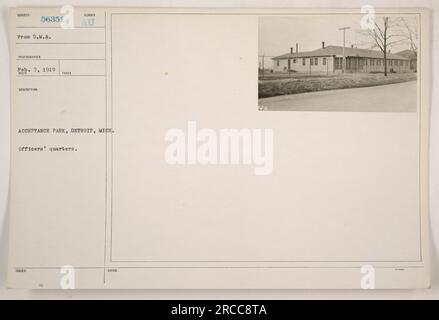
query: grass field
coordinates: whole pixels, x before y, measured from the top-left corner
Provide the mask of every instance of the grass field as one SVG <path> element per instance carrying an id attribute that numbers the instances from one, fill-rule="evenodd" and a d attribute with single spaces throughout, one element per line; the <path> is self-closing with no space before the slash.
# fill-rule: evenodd
<path id="1" fill-rule="evenodd" d="M 416 80 L 418 74 L 414 73 L 389 73 L 387 77 L 380 73 L 346 73 L 326 76 L 322 75 L 304 75 L 294 74 L 294 78 L 278 79 L 273 79 L 259 80 L 258 89 L 258 97 L 263 98 L 307 92 L 341 89 L 375 86 L 404 82 Z"/>

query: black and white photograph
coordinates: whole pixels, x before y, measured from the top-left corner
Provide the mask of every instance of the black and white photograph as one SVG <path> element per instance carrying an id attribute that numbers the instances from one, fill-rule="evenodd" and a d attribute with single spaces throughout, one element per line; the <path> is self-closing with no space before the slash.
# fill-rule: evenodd
<path id="1" fill-rule="evenodd" d="M 259 111 L 331 111 L 388 112 L 417 112 L 418 67 L 419 27 L 417 14 L 391 15 L 375 15 L 373 11 L 367 11 L 362 15 L 351 14 L 339 15 L 263 16 L 259 18 L 259 38 L 258 97 Z"/>

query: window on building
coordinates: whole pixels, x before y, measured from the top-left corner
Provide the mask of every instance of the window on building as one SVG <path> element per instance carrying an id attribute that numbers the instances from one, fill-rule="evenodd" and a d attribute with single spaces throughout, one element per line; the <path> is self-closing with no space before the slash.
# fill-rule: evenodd
<path id="1" fill-rule="evenodd" d="M 343 58 L 339 57 L 336 57 L 335 59 L 336 69 L 342 69 L 343 62 Z"/>
<path id="2" fill-rule="evenodd" d="M 377 62 L 377 66 L 380 66 L 381 64 L 381 59 L 378 59 Z"/>
<path id="3" fill-rule="evenodd" d="M 306 64 L 306 59 L 304 58 L 302 58 L 302 65 L 305 66 Z"/>
<path id="4" fill-rule="evenodd" d="M 279 67 L 280 63 L 279 65 L 279 60 L 276 60 L 276 66 Z"/>
<path id="5" fill-rule="evenodd" d="M 370 65 L 373 66 L 374 66 L 375 62 L 374 59 L 371 59 L 370 61 Z"/>
<path id="6" fill-rule="evenodd" d="M 293 60 L 294 65 L 297 61 L 297 59 L 295 57 Z"/>
<path id="7" fill-rule="evenodd" d="M 315 65 L 318 65 L 318 58 L 315 58 Z"/>
<path id="8" fill-rule="evenodd" d="M 310 58 L 310 65 L 312 66 L 314 63 L 314 59 L 312 58 Z"/>
<path id="9" fill-rule="evenodd" d="M 326 58 L 324 56 L 323 61 L 323 65 L 326 65 Z"/>
<path id="10" fill-rule="evenodd" d="M 400 61 L 400 66 L 403 66 L 403 60 Z"/>

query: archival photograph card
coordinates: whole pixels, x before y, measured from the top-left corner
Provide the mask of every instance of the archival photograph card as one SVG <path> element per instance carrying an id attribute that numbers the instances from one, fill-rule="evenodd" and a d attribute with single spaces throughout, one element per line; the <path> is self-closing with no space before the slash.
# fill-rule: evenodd
<path id="1" fill-rule="evenodd" d="M 430 23 L 427 9 L 205 9 L 95 8 L 65 6 L 56 8 L 10 8 L 11 120 L 10 240 L 8 282 L 10 288 L 69 289 L 380 289 L 425 288 L 430 286 L 428 203 L 428 130 L 430 99 Z"/>

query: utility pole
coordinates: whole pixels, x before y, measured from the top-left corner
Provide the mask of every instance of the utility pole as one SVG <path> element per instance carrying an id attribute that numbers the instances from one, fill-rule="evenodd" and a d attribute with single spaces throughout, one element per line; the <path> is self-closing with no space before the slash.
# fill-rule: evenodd
<path id="1" fill-rule="evenodd" d="M 341 27 L 343 28 L 339 28 L 338 30 L 342 30 L 343 32 L 343 60 L 342 71 L 344 74 L 346 65 L 345 50 L 345 34 L 347 29 L 350 29 L 350 27 Z"/>
<path id="2" fill-rule="evenodd" d="M 328 66 L 328 61 L 326 61 L 326 73 L 327 77 L 329 73 Z M 325 57 L 325 59 L 326 59 L 326 58 Z"/>

